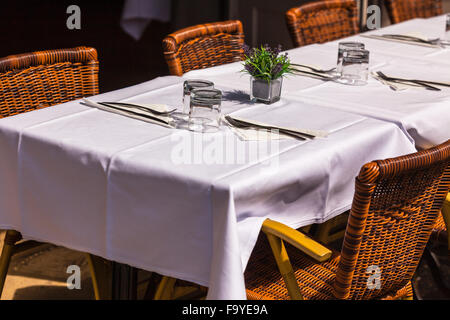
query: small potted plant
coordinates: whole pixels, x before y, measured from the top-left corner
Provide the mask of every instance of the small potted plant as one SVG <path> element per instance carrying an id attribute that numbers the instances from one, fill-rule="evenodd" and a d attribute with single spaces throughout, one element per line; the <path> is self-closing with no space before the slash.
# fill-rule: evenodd
<path id="1" fill-rule="evenodd" d="M 248 73 L 251 77 L 250 82 L 251 94 L 250 94 L 252 101 L 257 101 L 269 104 L 276 102 L 280 99 L 283 76 L 287 74 L 293 73 L 290 61 L 287 53 L 280 55 L 281 49 L 280 45 L 276 48 L 271 48 L 267 45 L 251 49 L 248 46 L 244 45 L 244 70 L 241 71 Z"/>

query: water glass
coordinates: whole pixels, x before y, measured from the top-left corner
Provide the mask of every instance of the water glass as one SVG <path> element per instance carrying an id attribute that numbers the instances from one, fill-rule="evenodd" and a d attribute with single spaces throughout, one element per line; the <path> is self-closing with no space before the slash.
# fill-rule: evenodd
<path id="1" fill-rule="evenodd" d="M 218 131 L 220 125 L 222 92 L 216 89 L 193 89 L 190 94 L 189 127 L 190 130 L 200 132 L 214 132 Z"/>
<path id="2" fill-rule="evenodd" d="M 365 50 L 344 50 L 343 54 L 342 63 L 342 69 L 341 76 L 338 80 L 338 82 L 350 85 L 363 85 L 367 84 L 368 76 L 369 55 L 369 51 Z"/>
<path id="3" fill-rule="evenodd" d="M 445 39 L 449 41 L 450 41 L 450 14 L 449 12 L 446 16 L 446 22 L 445 35 Z"/>
<path id="4" fill-rule="evenodd" d="M 364 43 L 356 42 L 340 42 L 338 45 L 338 51 L 337 64 L 336 73 L 341 76 L 342 70 L 342 66 L 343 52 L 346 50 L 362 50 L 366 49 Z"/>
<path id="5" fill-rule="evenodd" d="M 190 95 L 192 90 L 197 89 L 213 89 L 214 87 L 214 83 L 210 81 L 204 80 L 185 80 L 183 84 L 183 114 L 184 114 L 188 115 L 190 108 Z"/>

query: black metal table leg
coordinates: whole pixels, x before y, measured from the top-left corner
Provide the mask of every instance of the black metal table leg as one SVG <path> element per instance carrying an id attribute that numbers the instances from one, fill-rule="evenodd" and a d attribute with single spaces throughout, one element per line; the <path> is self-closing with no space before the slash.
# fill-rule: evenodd
<path id="1" fill-rule="evenodd" d="M 113 262 L 112 281 L 112 300 L 137 300 L 137 269 L 128 265 L 119 263 L 117 262 Z"/>

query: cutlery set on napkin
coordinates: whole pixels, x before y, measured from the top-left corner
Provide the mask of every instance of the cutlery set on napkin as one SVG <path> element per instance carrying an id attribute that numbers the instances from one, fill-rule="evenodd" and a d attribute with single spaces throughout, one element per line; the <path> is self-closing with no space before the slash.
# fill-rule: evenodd
<path id="1" fill-rule="evenodd" d="M 391 89 L 395 91 L 404 90 L 411 88 L 420 88 L 433 91 L 442 91 L 438 86 L 445 87 L 450 87 L 450 82 L 440 82 L 424 80 L 412 79 L 403 78 L 388 76 L 380 71 L 375 72 L 371 72 L 371 76 L 383 84 L 388 85 Z"/>
<path id="2" fill-rule="evenodd" d="M 236 134 L 243 140 L 259 140 L 262 134 L 254 131 L 264 131 L 263 139 L 281 139 L 290 137 L 301 140 L 305 140 L 312 139 L 316 137 L 325 138 L 328 134 L 326 131 L 320 130 L 303 129 L 273 125 L 239 117 L 227 115 L 222 120 L 223 123 L 231 127 Z"/>
<path id="3" fill-rule="evenodd" d="M 389 76 L 380 71 L 376 72 L 371 72 L 371 76 L 379 82 L 388 86 L 395 91 L 405 90 L 411 88 L 417 88 L 435 91 L 441 91 L 441 87 L 450 87 L 450 82 L 441 82 L 397 77 Z M 385 34 L 381 35 L 369 34 L 360 34 L 361 37 L 371 38 L 381 40 L 393 41 L 397 42 L 436 48 L 446 48 L 446 46 L 450 46 L 450 41 L 443 40 L 439 38 L 433 39 L 428 39 L 418 33 L 410 34 Z"/>
<path id="4" fill-rule="evenodd" d="M 253 121 L 228 115 L 222 118 L 222 123 L 231 128 L 241 140 L 259 140 L 263 137 L 266 140 L 274 138 L 276 139 L 293 138 L 303 140 L 312 139 L 316 137 L 326 137 L 328 133 L 321 130 L 314 130 L 293 128 L 289 128 Z M 119 102 L 96 102 L 83 98 L 82 104 L 105 111 L 115 113 L 135 119 L 144 121 L 164 126 L 170 128 L 176 128 L 176 124 L 171 116 L 177 109 L 172 109 L 168 110 L 167 106 L 155 104 L 134 104 Z"/>
<path id="5" fill-rule="evenodd" d="M 439 87 L 450 87 L 450 82 L 440 82 L 424 80 L 414 79 L 410 79 L 394 77 L 385 75 L 383 72 L 379 71 L 377 72 L 371 72 L 371 76 L 383 84 L 388 85 L 392 90 L 396 91 L 405 90 L 411 88 L 418 88 L 430 90 L 435 91 L 441 91 Z M 318 69 L 314 67 L 305 65 L 293 64 L 294 65 L 300 67 L 297 72 L 297 74 L 303 75 L 319 79 L 326 81 L 331 81 L 336 79 L 335 68 L 330 69 L 326 70 Z"/>
<path id="6" fill-rule="evenodd" d="M 379 35 L 369 34 L 371 35 L 365 34 L 361 34 L 360 36 L 368 38 L 391 41 L 423 46 L 430 47 L 441 48 L 445 48 L 446 46 L 450 46 L 450 42 L 438 38 L 434 39 L 427 39 L 423 37 L 419 36 L 408 35 L 396 34 L 387 34 Z"/>
<path id="7" fill-rule="evenodd" d="M 83 98 L 82 100 L 82 104 L 99 109 L 101 110 L 118 114 L 139 120 L 157 124 L 161 125 L 166 127 L 173 128 L 173 119 L 169 116 L 177 109 L 168 110 L 166 105 L 151 104 L 145 105 L 141 105 L 119 102 L 96 102 Z"/>

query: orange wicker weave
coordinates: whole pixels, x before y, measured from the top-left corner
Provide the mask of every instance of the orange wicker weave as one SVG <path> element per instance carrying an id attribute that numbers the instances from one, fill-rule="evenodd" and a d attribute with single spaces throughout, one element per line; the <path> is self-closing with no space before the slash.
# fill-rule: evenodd
<path id="1" fill-rule="evenodd" d="M 356 189 L 341 253 L 334 252 L 327 262 L 317 263 L 296 249 L 286 244 L 296 279 L 304 299 L 375 299 L 412 298 L 412 291 L 410 281 L 422 255 L 450 187 L 450 140 L 443 144 L 425 151 L 390 159 L 371 162 L 363 166 L 356 180 Z M 248 298 L 267 299 L 289 299 L 288 292 L 269 248 L 260 238 L 250 259 L 245 274 Z M 370 266 L 377 266 L 381 272 L 380 289 L 370 289 L 367 284 L 371 273 L 367 271 Z"/>
<path id="2" fill-rule="evenodd" d="M 168 35 L 163 41 L 163 49 L 165 58 L 171 74 L 179 76 L 191 70 L 200 69 L 238 61 L 242 60 L 243 52 L 244 37 L 242 23 L 237 20 L 229 20 L 231 21 L 218 22 L 198 25 L 179 30 Z"/>
<path id="3" fill-rule="evenodd" d="M 415 18 L 426 18 L 434 16 L 443 14 L 442 4 L 442 0 L 386 0 L 385 3 L 390 19 L 392 23 L 398 23 L 407 20 Z"/>
<path id="4" fill-rule="evenodd" d="M 317 1 L 293 8 L 289 9 L 286 13 L 286 22 L 293 42 L 295 47 L 303 46 L 315 43 L 322 43 L 342 38 L 358 33 L 359 31 L 357 23 L 357 8 L 356 1 L 352 0 L 332 0 L 328 1 Z"/>
<path id="5" fill-rule="evenodd" d="M 94 48 L 82 47 L 77 48 L 42 51 L 13 55 L 0 59 L 0 118 L 9 116 L 77 99 L 83 97 L 98 94 L 98 68 L 97 53 Z"/>

